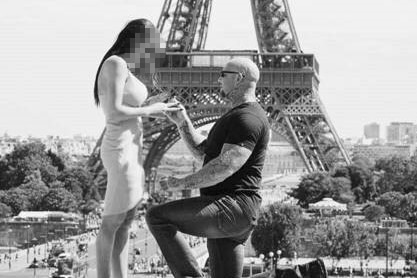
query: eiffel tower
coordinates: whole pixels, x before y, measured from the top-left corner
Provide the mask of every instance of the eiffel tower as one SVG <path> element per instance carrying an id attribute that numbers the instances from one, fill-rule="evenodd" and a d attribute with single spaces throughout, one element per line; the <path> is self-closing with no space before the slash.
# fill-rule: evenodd
<path id="1" fill-rule="evenodd" d="M 287 140 L 298 152 L 309 172 L 318 171 L 327 171 L 337 164 L 349 164 L 350 160 L 334 128 L 318 95 L 319 77 L 319 65 L 313 54 L 304 54 L 301 49 L 287 0 L 250 0 L 259 50 L 249 51 L 214 51 L 204 50 L 211 12 L 212 0 L 165 0 L 157 26 L 166 43 L 167 55 L 162 67 L 158 69 L 158 87 L 150 81 L 146 83 L 153 95 L 161 91 L 168 91 L 184 104 L 191 119 L 197 128 L 215 121 L 230 108 L 220 95 L 220 88 L 218 82 L 218 73 L 228 59 L 239 56 L 251 58 L 260 67 L 261 75 L 256 92 L 257 98 L 267 113 L 273 130 Z M 146 156 L 144 164 L 148 189 L 153 192 L 157 168 L 164 154 L 180 137 L 175 126 L 165 119 L 144 119 L 144 152 Z M 90 158 L 89 165 L 96 174 L 96 181 L 105 189 L 106 176 L 99 157 L 100 138 Z"/>

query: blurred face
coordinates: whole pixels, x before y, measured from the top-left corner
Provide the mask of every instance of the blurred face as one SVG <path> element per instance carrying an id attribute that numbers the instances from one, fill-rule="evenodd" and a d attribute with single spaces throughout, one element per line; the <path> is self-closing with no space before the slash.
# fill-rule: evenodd
<path id="1" fill-rule="evenodd" d="M 165 48 L 163 43 L 160 38 L 160 36 L 156 29 L 152 28 L 147 28 L 145 34 L 145 35 L 140 34 L 136 34 L 135 38 L 131 38 L 131 46 L 133 46 L 133 49 L 131 49 L 131 58 L 135 61 L 135 67 L 140 69 L 143 73 L 154 73 L 161 61 L 165 56 Z"/>

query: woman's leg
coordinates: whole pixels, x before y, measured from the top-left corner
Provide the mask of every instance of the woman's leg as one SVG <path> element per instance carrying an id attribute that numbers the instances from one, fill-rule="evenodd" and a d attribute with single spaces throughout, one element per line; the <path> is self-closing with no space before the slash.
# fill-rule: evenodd
<path id="1" fill-rule="evenodd" d="M 128 264 L 129 230 L 130 226 L 134 218 L 136 207 L 127 212 L 126 216 L 123 222 L 117 230 L 115 236 L 114 244 L 112 252 L 112 272 L 115 278 L 127 278 L 128 272 Z"/>
<path id="2" fill-rule="evenodd" d="M 107 215 L 103 216 L 102 221 L 98 235 L 96 241 L 97 270 L 97 278 L 110 278 L 111 267 L 110 266 L 110 259 L 112 254 L 115 236 L 116 232 L 119 228 L 125 219 L 126 213 L 111 215 Z"/>

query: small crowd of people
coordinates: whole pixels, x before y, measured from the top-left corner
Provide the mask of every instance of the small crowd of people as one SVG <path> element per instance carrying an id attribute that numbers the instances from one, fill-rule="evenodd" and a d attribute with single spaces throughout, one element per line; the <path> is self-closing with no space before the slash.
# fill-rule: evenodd
<path id="1" fill-rule="evenodd" d="M 100 226 L 101 220 L 100 214 L 94 213 L 89 213 L 86 217 L 86 227 L 87 229 L 91 229 L 98 228 Z"/>
<path id="2" fill-rule="evenodd" d="M 186 241 L 188 241 L 189 247 L 193 248 L 198 246 L 202 244 L 207 242 L 206 238 L 200 237 L 184 234 L 183 235 Z"/>
<path id="3" fill-rule="evenodd" d="M 6 253 L 2 256 L 0 256 L 0 264 L 4 263 L 6 263 L 4 264 L 9 263 L 10 259 L 11 260 L 17 261 L 19 257 L 17 252 L 14 252 L 9 255 L 10 254 Z"/>
<path id="4" fill-rule="evenodd" d="M 158 278 L 159 276 L 164 278 L 167 274 L 171 273 L 168 266 L 164 260 L 162 256 L 150 256 L 152 257 L 147 257 L 135 258 L 133 263 L 131 265 L 131 270 L 132 270 L 134 274 L 144 273 L 151 274 L 156 274 Z"/>
<path id="5" fill-rule="evenodd" d="M 379 269 L 374 269 L 364 268 L 356 269 L 351 266 L 347 267 L 349 268 L 335 267 L 329 269 L 329 274 L 334 276 L 341 277 L 353 277 L 358 276 L 362 277 L 383 278 L 384 278 L 385 270 Z M 398 277 L 410 277 L 410 269 L 406 267 L 403 269 L 389 269 L 389 276 Z"/>

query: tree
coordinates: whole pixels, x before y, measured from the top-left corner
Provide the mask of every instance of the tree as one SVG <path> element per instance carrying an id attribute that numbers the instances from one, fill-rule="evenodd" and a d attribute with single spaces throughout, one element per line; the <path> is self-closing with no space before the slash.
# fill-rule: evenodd
<path id="1" fill-rule="evenodd" d="M 35 211 L 41 209 L 41 202 L 43 198 L 49 191 L 49 189 L 42 180 L 41 177 L 40 170 L 30 175 L 25 178 L 24 183 L 17 188 L 23 191 L 27 199 L 28 203 L 27 210 Z"/>
<path id="2" fill-rule="evenodd" d="M 349 174 L 351 182 L 351 187 L 353 192 L 355 196 L 355 201 L 358 203 L 363 203 L 368 200 L 372 200 L 375 198 L 376 192 L 373 180 L 373 176 L 372 172 L 369 168 L 353 164 L 348 166 Z"/>
<path id="3" fill-rule="evenodd" d="M 342 166 L 335 168 L 331 174 L 332 178 L 347 178 L 350 182 L 350 186 L 349 191 L 346 191 L 349 200 L 353 202 L 352 195 L 356 203 L 363 203 L 368 200 L 372 200 L 376 197 L 376 193 L 375 184 L 373 176 L 373 164 L 366 157 L 357 156 L 352 159 L 352 164 L 347 166 Z"/>
<path id="4" fill-rule="evenodd" d="M 289 195 L 299 200 L 299 205 L 305 209 L 310 203 L 314 203 L 326 197 L 331 197 L 332 194 L 329 174 L 326 172 L 314 172 L 303 176 L 301 181 L 297 188 L 293 189 L 293 191 L 289 193 Z"/>
<path id="5" fill-rule="evenodd" d="M 33 142 L 35 143 L 21 144 L 17 145 L 13 151 L 0 160 L 0 181 L 1 189 L 5 190 L 16 187 L 22 184 L 27 176 L 31 174 L 35 171 L 40 171 L 42 176 L 42 180 L 47 184 L 55 179 L 57 174 L 57 169 L 51 163 L 51 159 L 47 154 L 45 150 L 45 145 L 39 142 Z"/>
<path id="6" fill-rule="evenodd" d="M 13 188 L 3 192 L 4 193 L 0 195 L 0 201 L 10 207 L 12 210 L 13 215 L 17 215 L 20 211 L 25 210 L 27 210 L 30 204 L 26 194 L 25 195 L 25 191 L 19 188 Z"/>
<path id="7" fill-rule="evenodd" d="M 55 181 L 59 175 L 59 173 L 58 169 L 54 166 L 49 164 L 42 167 L 38 170 L 41 172 L 41 177 L 43 182 L 48 186 Z"/>
<path id="8" fill-rule="evenodd" d="M 388 249 L 389 256 L 391 263 L 401 257 L 405 257 L 407 253 L 407 248 L 410 243 L 408 237 L 401 236 L 398 229 L 389 229 L 384 231 L 380 232 L 378 240 L 375 242 L 374 251 L 377 256 L 385 256 L 387 247 Z M 388 237 L 388 243 L 386 239 L 386 238 L 388 232 Z"/>
<path id="9" fill-rule="evenodd" d="M 417 194 L 413 193 L 409 193 L 405 195 L 394 191 L 393 191 L 382 194 L 380 198 L 377 199 L 377 204 L 384 207 L 387 214 L 393 217 L 404 219 L 408 221 L 415 222 L 415 217 L 412 212 L 417 211 Z"/>
<path id="10" fill-rule="evenodd" d="M 76 211 L 77 207 L 77 201 L 73 194 L 72 194 L 64 188 L 58 188 L 60 187 L 56 188 L 52 188 L 48 193 L 42 200 L 42 209 L 45 210 L 70 212 L 71 211 Z"/>
<path id="11" fill-rule="evenodd" d="M 83 215 L 87 215 L 91 212 L 98 208 L 99 207 L 99 203 L 95 200 L 94 200 L 91 199 L 86 202 L 83 203 L 80 207 L 80 211 Z"/>
<path id="12" fill-rule="evenodd" d="M 81 167 L 75 167 L 71 168 L 66 168 L 60 175 L 58 179 L 63 183 L 65 189 L 72 193 L 79 201 L 86 200 L 86 197 L 92 198 L 90 197 L 96 198 L 95 194 L 91 194 L 96 186 L 93 179 L 93 175 L 86 169 Z"/>
<path id="13" fill-rule="evenodd" d="M 387 214 L 394 217 L 399 217 L 397 216 L 401 215 L 400 206 L 403 196 L 402 194 L 398 192 L 391 191 L 383 194 L 376 200 L 376 204 L 382 206 L 385 210 Z"/>
<path id="14" fill-rule="evenodd" d="M 377 233 L 376 227 L 370 227 L 366 226 L 361 222 L 349 222 L 350 227 L 352 232 L 352 238 L 354 238 L 355 246 L 356 250 L 354 255 L 358 256 L 361 258 L 367 259 L 375 254 L 374 249 L 375 244 L 378 238 L 376 233 Z"/>
<path id="15" fill-rule="evenodd" d="M 49 156 L 50 157 L 52 166 L 53 166 L 57 168 L 59 172 L 63 171 L 66 167 L 65 159 L 62 157 L 56 154 L 49 149 L 47 152 L 47 156 Z"/>
<path id="16" fill-rule="evenodd" d="M 336 258 L 339 260 L 344 257 L 359 256 L 365 258 L 372 256 L 374 252 L 374 245 L 377 239 L 375 229 L 367 227 L 361 223 L 352 221 L 336 219 L 329 219 L 326 224 L 316 226 L 316 230 L 317 240 L 320 245 L 317 256 L 331 256 Z"/>
<path id="17" fill-rule="evenodd" d="M 349 179 L 344 177 L 332 177 L 330 181 L 331 183 L 330 189 L 331 191 L 331 197 L 338 202 L 347 203 L 353 202 L 355 198 L 351 190 L 351 183 Z"/>
<path id="18" fill-rule="evenodd" d="M 409 193 L 403 196 L 405 197 L 401 200 L 402 215 L 402 219 L 408 220 L 407 221 L 415 224 L 417 219 L 417 192 L 413 192 L 415 193 Z"/>
<path id="19" fill-rule="evenodd" d="M 379 205 L 370 205 L 363 210 L 366 220 L 374 222 L 378 221 L 385 216 L 385 208 Z"/>
<path id="20" fill-rule="evenodd" d="M 359 167 L 360 168 L 365 169 L 369 169 L 369 170 L 374 168 L 376 164 L 367 157 L 363 155 L 356 155 L 352 157 L 352 164 Z"/>
<path id="21" fill-rule="evenodd" d="M 0 218 L 6 218 L 11 216 L 12 215 L 12 211 L 11 207 L 1 202 L 0 203 Z"/>
<path id="22" fill-rule="evenodd" d="M 89 213 L 93 211 L 99 207 L 99 203 L 95 200 L 91 199 L 86 202 L 82 202 L 84 203 L 80 205 L 79 209 L 83 216 L 84 221 L 84 225 L 86 228 L 86 217 Z"/>
<path id="23" fill-rule="evenodd" d="M 347 178 L 351 179 L 350 178 L 349 170 L 347 166 L 340 166 L 336 168 L 335 168 L 332 173 L 331 176 L 336 178 L 341 177 Z"/>
<path id="24" fill-rule="evenodd" d="M 301 218 L 302 213 L 299 207 L 277 203 L 273 204 L 263 208 L 258 219 L 258 224 L 252 233 L 251 242 L 258 254 L 262 253 L 265 254 L 271 251 L 275 252 L 278 248 L 283 252 L 283 256 L 288 256 L 297 249 L 299 238 Z"/>
<path id="25" fill-rule="evenodd" d="M 411 221 L 413 221 L 412 216 L 409 212 L 415 212 L 417 209 L 417 200 L 416 195 L 411 193 L 404 195 L 398 192 L 392 192 L 388 192 L 381 195 L 379 199 L 377 199 L 377 204 L 384 207 L 387 214 L 391 216 Z"/>
<path id="26" fill-rule="evenodd" d="M 417 182 L 415 179 L 417 171 L 416 162 L 414 158 L 411 160 L 407 158 L 399 156 L 392 156 L 394 157 L 385 158 L 377 160 L 375 167 L 376 171 L 383 171 L 383 176 L 376 184 L 381 196 L 384 193 L 391 191 L 396 191 L 402 193 L 408 193 L 412 191 L 416 188 Z"/>

